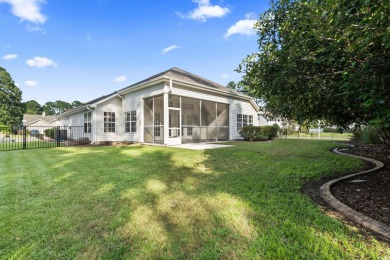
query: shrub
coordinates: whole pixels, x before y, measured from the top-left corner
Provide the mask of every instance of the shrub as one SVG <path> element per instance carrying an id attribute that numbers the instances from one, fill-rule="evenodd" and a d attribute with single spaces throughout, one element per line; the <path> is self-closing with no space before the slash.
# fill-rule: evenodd
<path id="1" fill-rule="evenodd" d="M 275 138 L 278 135 L 279 127 L 274 125 L 275 126 L 245 126 L 241 128 L 239 132 L 242 137 L 243 137 L 245 141 L 262 141 L 271 140 Z"/>
<path id="2" fill-rule="evenodd" d="M 256 126 L 243 126 L 240 130 L 239 132 L 242 137 L 243 137 L 245 141 L 254 141 L 257 136 L 261 135 L 261 128 Z"/>
<path id="3" fill-rule="evenodd" d="M 81 138 L 80 138 L 76 141 L 78 141 L 78 144 L 83 145 L 91 144 L 90 143 L 90 141 L 88 137 L 83 137 Z"/>
<path id="4" fill-rule="evenodd" d="M 272 140 L 273 139 L 278 135 L 279 127 L 279 126 L 275 124 L 272 126 L 262 126 L 261 129 L 262 134 L 268 138 L 268 140 Z"/>
<path id="5" fill-rule="evenodd" d="M 335 133 L 337 129 L 328 127 L 327 127 L 323 129 L 323 132 L 326 133 Z"/>
<path id="6" fill-rule="evenodd" d="M 390 130 L 373 126 L 366 126 L 355 129 L 353 132 L 353 135 L 352 140 L 354 141 L 363 143 L 368 144 L 390 144 Z"/>
<path id="7" fill-rule="evenodd" d="M 55 128 L 52 128 L 44 130 L 44 134 L 45 136 L 50 138 L 53 139 L 54 139 L 55 130 L 56 130 Z"/>

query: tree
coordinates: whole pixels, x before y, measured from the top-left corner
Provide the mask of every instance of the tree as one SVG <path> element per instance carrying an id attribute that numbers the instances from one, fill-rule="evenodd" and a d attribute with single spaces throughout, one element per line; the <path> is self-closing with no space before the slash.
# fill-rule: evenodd
<path id="1" fill-rule="evenodd" d="M 231 81 L 225 86 L 228 88 L 233 90 L 237 90 L 236 89 L 237 84 L 233 81 Z"/>
<path id="2" fill-rule="evenodd" d="M 257 97 L 256 98 L 256 94 L 243 79 L 237 83 L 233 82 L 235 81 L 230 81 L 227 85 L 226 87 L 246 95 L 253 97 L 253 99 L 258 106 L 261 107 L 263 106 L 263 101 Z"/>
<path id="3" fill-rule="evenodd" d="M 23 117 L 24 107 L 22 103 L 22 93 L 20 89 L 15 85 L 13 80 L 12 80 L 11 76 L 4 68 L 0 67 L 0 125 L 5 125 L 9 126 L 16 125 L 20 125 Z"/>
<path id="4" fill-rule="evenodd" d="M 55 107 L 55 103 L 53 102 L 46 102 L 42 107 L 43 111 L 43 113 L 44 111 L 46 115 L 55 115 L 56 112 Z"/>
<path id="5" fill-rule="evenodd" d="M 76 108 L 83 105 L 83 103 L 79 101 L 75 100 L 77 101 L 73 101 L 71 104 L 71 107 L 74 108 Z"/>
<path id="6" fill-rule="evenodd" d="M 42 114 L 43 110 L 41 106 L 37 101 L 33 100 L 29 100 L 29 101 L 24 102 L 25 109 L 25 113 L 28 114 L 37 114 L 35 115 Z"/>
<path id="7" fill-rule="evenodd" d="M 390 1 L 382 0 L 371 1 L 363 0 L 350 1 L 346 0 L 333 1 L 329 0 L 320 1 L 312 0 L 280 0 L 271 3 L 271 8 L 262 15 L 255 26 L 258 32 L 259 51 L 247 57 L 239 67 L 237 71 L 245 73 L 244 79 L 255 96 L 265 101 L 267 113 L 297 121 L 300 124 L 322 120 L 334 125 L 347 126 L 352 123 L 363 124 L 373 124 L 383 127 L 390 127 L 390 34 L 389 29 Z"/>
<path id="8" fill-rule="evenodd" d="M 54 102 L 54 105 L 55 115 L 57 115 L 66 111 L 72 108 L 72 105 L 67 102 L 60 100 L 58 100 Z"/>

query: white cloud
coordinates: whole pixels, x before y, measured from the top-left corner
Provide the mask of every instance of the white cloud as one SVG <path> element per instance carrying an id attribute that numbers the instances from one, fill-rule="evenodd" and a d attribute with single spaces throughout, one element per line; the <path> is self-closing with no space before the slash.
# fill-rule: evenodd
<path id="1" fill-rule="evenodd" d="M 56 63 L 52 60 L 45 57 L 41 57 L 37 56 L 39 57 L 35 57 L 32 59 L 30 59 L 26 61 L 26 64 L 32 67 L 36 67 L 41 68 L 49 66 L 58 67 L 58 64 Z"/>
<path id="2" fill-rule="evenodd" d="M 255 31 L 254 26 L 257 21 L 254 14 L 247 14 L 243 20 L 240 20 L 230 27 L 225 34 L 225 38 L 227 38 L 231 36 L 231 35 L 238 34 L 246 35 L 248 36 L 257 34 L 256 33 L 256 29 Z"/>
<path id="3" fill-rule="evenodd" d="M 15 16 L 19 17 L 22 21 L 26 20 L 32 23 L 39 24 L 44 24 L 47 19 L 47 17 L 42 14 L 40 9 L 40 5 L 46 1 L 44 0 L 0 0 L 0 4 L 2 2 L 10 4 L 12 7 L 11 11 Z"/>
<path id="4" fill-rule="evenodd" d="M 19 56 L 16 54 L 8 54 L 4 56 L 3 55 L 2 59 L 6 60 L 10 60 L 15 59 Z"/>
<path id="5" fill-rule="evenodd" d="M 120 76 L 116 77 L 113 81 L 118 83 L 126 81 L 128 79 L 126 77 L 122 75 L 123 76 Z"/>
<path id="6" fill-rule="evenodd" d="M 27 24 L 25 28 L 28 32 L 41 32 L 42 34 L 46 34 L 46 31 L 41 27 L 36 25 L 28 24 Z"/>
<path id="7" fill-rule="evenodd" d="M 179 46 L 175 45 L 171 45 L 165 48 L 161 51 L 161 54 L 165 54 L 175 49 L 180 48 Z"/>
<path id="8" fill-rule="evenodd" d="M 222 78 L 226 79 L 230 77 L 229 76 L 228 74 L 224 74 L 223 73 Z"/>
<path id="9" fill-rule="evenodd" d="M 29 81 L 26 81 L 22 84 L 25 86 L 30 87 L 34 87 L 38 85 L 38 83 L 37 82 L 32 80 L 27 80 Z"/>
<path id="10" fill-rule="evenodd" d="M 187 14 L 183 14 L 179 12 L 177 12 L 177 16 L 178 15 L 182 18 L 186 18 L 195 20 L 203 22 L 207 21 L 207 19 L 212 18 L 220 18 L 230 13 L 230 9 L 226 7 L 222 7 L 218 5 L 211 5 L 210 0 L 193 0 L 193 2 L 197 3 L 198 7 L 191 11 Z"/>

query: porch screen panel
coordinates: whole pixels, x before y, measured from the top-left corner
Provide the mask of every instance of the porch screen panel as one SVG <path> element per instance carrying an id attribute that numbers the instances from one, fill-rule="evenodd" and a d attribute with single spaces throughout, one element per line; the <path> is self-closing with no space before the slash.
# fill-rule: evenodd
<path id="1" fill-rule="evenodd" d="M 178 96 L 173 95 L 169 95 L 168 101 L 169 107 L 178 108 L 180 108 L 180 97 Z"/>
<path id="2" fill-rule="evenodd" d="M 229 106 L 228 104 L 224 104 L 218 103 L 217 106 L 217 139 L 220 140 L 229 140 Z"/>
<path id="3" fill-rule="evenodd" d="M 182 142 L 193 142 L 200 141 L 200 100 L 186 97 L 182 97 Z"/>
<path id="4" fill-rule="evenodd" d="M 216 140 L 217 134 L 216 123 L 216 103 L 214 102 L 206 101 L 202 100 L 201 103 L 201 137 L 202 141 L 215 140 Z"/>
<path id="5" fill-rule="evenodd" d="M 146 98 L 148 99 L 144 99 L 144 142 L 151 143 L 153 142 L 153 98 Z"/>
<path id="6" fill-rule="evenodd" d="M 163 143 L 164 139 L 164 105 L 163 107 L 164 100 L 163 96 L 158 96 L 154 98 L 154 127 L 153 131 L 154 137 L 154 142 L 157 143 Z"/>

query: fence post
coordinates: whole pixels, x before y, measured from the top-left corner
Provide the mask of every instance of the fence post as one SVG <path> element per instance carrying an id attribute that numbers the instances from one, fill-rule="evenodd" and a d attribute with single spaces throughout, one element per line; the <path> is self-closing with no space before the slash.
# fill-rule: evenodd
<path id="1" fill-rule="evenodd" d="M 26 126 L 23 126 L 23 132 L 22 130 L 23 134 L 23 148 L 25 151 L 27 144 L 26 146 L 27 141 L 27 137 Z"/>
<path id="2" fill-rule="evenodd" d="M 60 134 L 60 126 L 57 126 L 57 130 L 55 131 L 57 131 L 56 135 L 57 139 L 56 141 L 57 143 L 57 147 L 61 146 L 60 145 L 60 137 L 61 139 Z"/>

